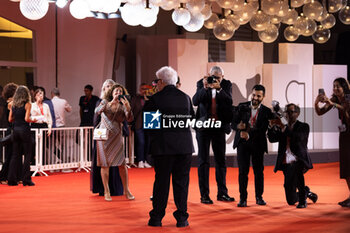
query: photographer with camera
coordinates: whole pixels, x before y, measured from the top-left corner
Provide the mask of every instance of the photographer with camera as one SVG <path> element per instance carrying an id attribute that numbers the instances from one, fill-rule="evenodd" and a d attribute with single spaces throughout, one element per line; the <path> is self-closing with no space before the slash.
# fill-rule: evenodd
<path id="1" fill-rule="evenodd" d="M 333 83 L 333 93 L 331 98 L 327 97 L 323 89 L 319 89 L 319 94 L 316 98 L 315 103 L 315 110 L 318 115 L 323 115 L 335 107 L 338 111 L 338 116 L 341 121 L 341 125 L 339 125 L 339 154 L 340 176 L 341 179 L 345 179 L 347 183 L 349 191 L 349 195 L 347 199 L 338 203 L 340 205 L 343 207 L 350 207 L 350 155 L 349 157 L 350 151 L 350 91 L 349 82 L 345 79 L 340 77 L 335 79 Z M 325 104 L 321 109 L 318 103 L 323 103 Z"/>
<path id="2" fill-rule="evenodd" d="M 268 120 L 275 118 L 272 111 L 262 103 L 265 96 L 265 87 L 261 85 L 255 85 L 252 90 L 252 97 L 251 101 L 238 104 L 238 112 L 236 112 L 232 122 L 232 127 L 236 132 L 233 148 L 237 148 L 237 158 L 239 170 L 239 182 L 240 200 L 237 206 L 240 207 L 247 207 L 247 196 L 248 176 L 250 165 L 250 158 L 252 158 L 252 162 L 255 179 L 255 190 L 256 204 L 261 205 L 266 205 L 266 203 L 263 199 L 262 196 L 264 188 L 264 176 L 263 172 L 264 168 L 264 153 L 267 152 L 267 144 L 266 133 L 268 126 Z"/>
<path id="3" fill-rule="evenodd" d="M 196 137 L 198 145 L 198 169 L 199 185 L 201 197 L 201 203 L 206 204 L 213 204 L 213 202 L 209 196 L 209 148 L 211 142 L 214 154 L 217 186 L 218 186 L 217 200 L 220 201 L 233 202 L 234 198 L 229 196 L 226 184 L 226 165 L 225 150 L 226 144 L 225 133 L 230 133 L 230 129 L 229 124 L 232 118 L 232 85 L 230 81 L 224 79 L 224 74 L 222 68 L 215 66 L 210 69 L 210 75 L 205 77 L 197 82 L 197 90 L 193 98 L 193 105 L 198 106 L 196 116 L 197 121 L 204 121 L 210 119 L 221 121 L 221 128 L 204 128 L 196 129 Z"/>
<path id="4" fill-rule="evenodd" d="M 278 142 L 278 155 L 274 171 L 275 173 L 279 170 L 283 171 L 284 177 L 284 186 L 287 203 L 293 205 L 298 202 L 297 208 L 306 208 L 307 206 L 306 197 L 311 199 L 315 204 L 318 198 L 317 194 L 311 192 L 309 187 L 305 186 L 304 173 L 313 168 L 311 160 L 309 156 L 307 147 L 310 128 L 308 124 L 297 120 L 300 114 L 300 107 L 290 102 L 285 108 L 285 116 L 288 122 L 286 125 L 282 123 L 281 116 L 274 119 L 270 120 L 270 126 L 274 126 L 268 129 L 268 138 L 270 142 Z M 296 192 L 296 188 L 298 188 L 299 193 Z"/>

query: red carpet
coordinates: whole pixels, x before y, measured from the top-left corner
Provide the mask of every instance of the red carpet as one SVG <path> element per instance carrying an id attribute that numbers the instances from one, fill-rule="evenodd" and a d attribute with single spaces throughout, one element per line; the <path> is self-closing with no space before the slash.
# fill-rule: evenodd
<path id="1" fill-rule="evenodd" d="M 318 164 L 306 174 L 306 184 L 320 197 L 316 204 L 309 203 L 307 209 L 297 209 L 286 204 L 283 187 L 283 176 L 281 172 L 273 174 L 273 167 L 265 167 L 265 189 L 264 198 L 267 202 L 268 206 L 256 206 L 254 199 L 254 192 L 253 171 L 250 172 L 248 191 L 248 208 L 240 208 L 236 206 L 239 198 L 238 185 L 238 168 L 228 168 L 227 179 L 229 194 L 237 199 L 234 203 L 225 203 L 216 201 L 216 187 L 213 167 L 211 171 L 211 197 L 214 201 L 214 205 L 208 205 L 200 204 L 197 171 L 196 167 L 191 169 L 191 175 L 188 206 L 190 227 L 182 229 L 175 228 L 176 222 L 172 215 L 175 208 L 172 195 L 170 197 L 166 215 L 164 219 L 162 228 L 147 227 L 148 213 L 152 207 L 149 198 L 152 193 L 153 178 L 154 174 L 153 169 L 129 169 L 130 188 L 136 199 L 129 202 L 124 196 L 114 197 L 112 202 L 105 202 L 102 197 L 91 194 L 89 190 L 89 174 L 84 172 L 65 174 L 60 173 L 52 174 L 48 177 L 36 177 L 32 179 L 37 186 L 31 187 L 0 185 L 0 232 L 176 232 L 180 231 L 189 232 L 327 232 L 350 232 L 350 210 L 341 207 L 336 203 L 345 199 L 348 193 L 345 181 L 339 179 L 338 162 L 329 164 Z"/>

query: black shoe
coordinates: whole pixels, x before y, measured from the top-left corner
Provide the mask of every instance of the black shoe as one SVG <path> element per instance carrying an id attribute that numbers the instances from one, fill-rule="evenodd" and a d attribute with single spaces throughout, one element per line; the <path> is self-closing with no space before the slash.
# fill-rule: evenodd
<path id="1" fill-rule="evenodd" d="M 31 181 L 27 181 L 29 182 L 23 182 L 23 186 L 35 186 L 35 183 Z"/>
<path id="2" fill-rule="evenodd" d="M 338 204 L 342 206 L 348 203 L 350 203 L 350 198 L 347 199 L 341 202 L 338 202 Z"/>
<path id="3" fill-rule="evenodd" d="M 162 225 L 161 221 L 157 221 L 157 220 L 150 219 L 148 223 L 148 226 L 159 227 L 163 226 Z"/>
<path id="4" fill-rule="evenodd" d="M 266 205 L 266 203 L 263 199 L 262 197 L 257 197 L 256 200 L 256 204 L 261 205 Z"/>
<path id="5" fill-rule="evenodd" d="M 299 204 L 295 207 L 298 208 L 306 208 L 307 207 L 307 203 L 305 202 L 303 203 L 299 202 Z"/>
<path id="6" fill-rule="evenodd" d="M 222 195 L 217 197 L 218 202 L 219 201 L 230 202 L 236 201 L 235 200 L 232 196 L 231 198 L 228 194 L 224 194 Z"/>
<path id="7" fill-rule="evenodd" d="M 176 227 L 185 227 L 189 226 L 189 224 L 187 220 L 181 222 L 177 222 Z"/>
<path id="8" fill-rule="evenodd" d="M 312 200 L 313 203 L 316 203 L 318 199 L 318 195 L 316 193 L 310 192 L 307 194 L 307 199 L 308 197 L 311 201 Z"/>
<path id="9" fill-rule="evenodd" d="M 237 207 L 247 207 L 247 201 L 245 200 L 240 200 L 238 204 L 237 203 Z"/>
<path id="10" fill-rule="evenodd" d="M 11 186 L 18 186 L 18 183 L 17 182 L 9 181 L 8 180 L 8 185 Z"/>
<path id="11" fill-rule="evenodd" d="M 200 201 L 202 202 L 200 203 L 207 204 L 213 204 L 213 202 L 210 198 L 209 196 L 204 196 L 202 197 L 201 197 Z"/>

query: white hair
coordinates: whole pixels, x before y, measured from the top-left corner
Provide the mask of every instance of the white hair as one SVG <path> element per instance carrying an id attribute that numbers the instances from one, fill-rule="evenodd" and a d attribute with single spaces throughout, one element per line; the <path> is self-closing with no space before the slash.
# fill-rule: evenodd
<path id="1" fill-rule="evenodd" d="M 104 89 L 105 89 L 106 86 L 110 84 L 110 85 L 114 85 L 115 83 L 116 82 L 111 79 L 106 79 L 108 80 L 105 80 L 102 86 L 101 91 L 100 98 L 103 99 L 105 95 L 105 93 L 106 93 Z"/>
<path id="2" fill-rule="evenodd" d="M 210 75 L 219 74 L 224 75 L 224 72 L 222 68 L 218 66 L 214 66 L 212 67 L 211 67 L 210 71 Z"/>
<path id="3" fill-rule="evenodd" d="M 162 80 L 163 81 L 165 85 L 176 85 L 177 79 L 178 81 L 178 76 L 176 71 L 171 67 L 167 66 L 163 66 L 165 67 L 160 68 L 156 73 L 157 78 Z"/>

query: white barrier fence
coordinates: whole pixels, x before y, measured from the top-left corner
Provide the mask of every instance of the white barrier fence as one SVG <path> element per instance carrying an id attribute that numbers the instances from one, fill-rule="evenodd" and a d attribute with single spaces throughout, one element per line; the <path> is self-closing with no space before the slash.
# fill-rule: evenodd
<path id="1" fill-rule="evenodd" d="M 93 127 L 64 127 L 60 128 L 53 128 L 50 136 L 48 136 L 48 128 L 38 129 L 31 129 L 33 133 L 33 143 L 36 142 L 33 150 L 35 160 L 33 165 L 31 165 L 31 171 L 35 171 L 32 176 L 34 176 L 38 173 L 42 175 L 48 176 L 47 171 L 51 171 L 63 169 L 77 169 L 76 171 L 84 170 L 88 173 L 90 171 L 92 156 L 92 151 L 94 146 L 94 142 L 92 138 L 93 132 Z M 130 129 L 130 133 L 129 137 L 126 137 L 124 143 L 124 151 L 129 163 L 134 164 L 133 133 Z M 5 163 L 5 147 L 2 147 L 1 162 Z M 5 136 L 6 129 L 0 129 L 1 138 Z"/>

